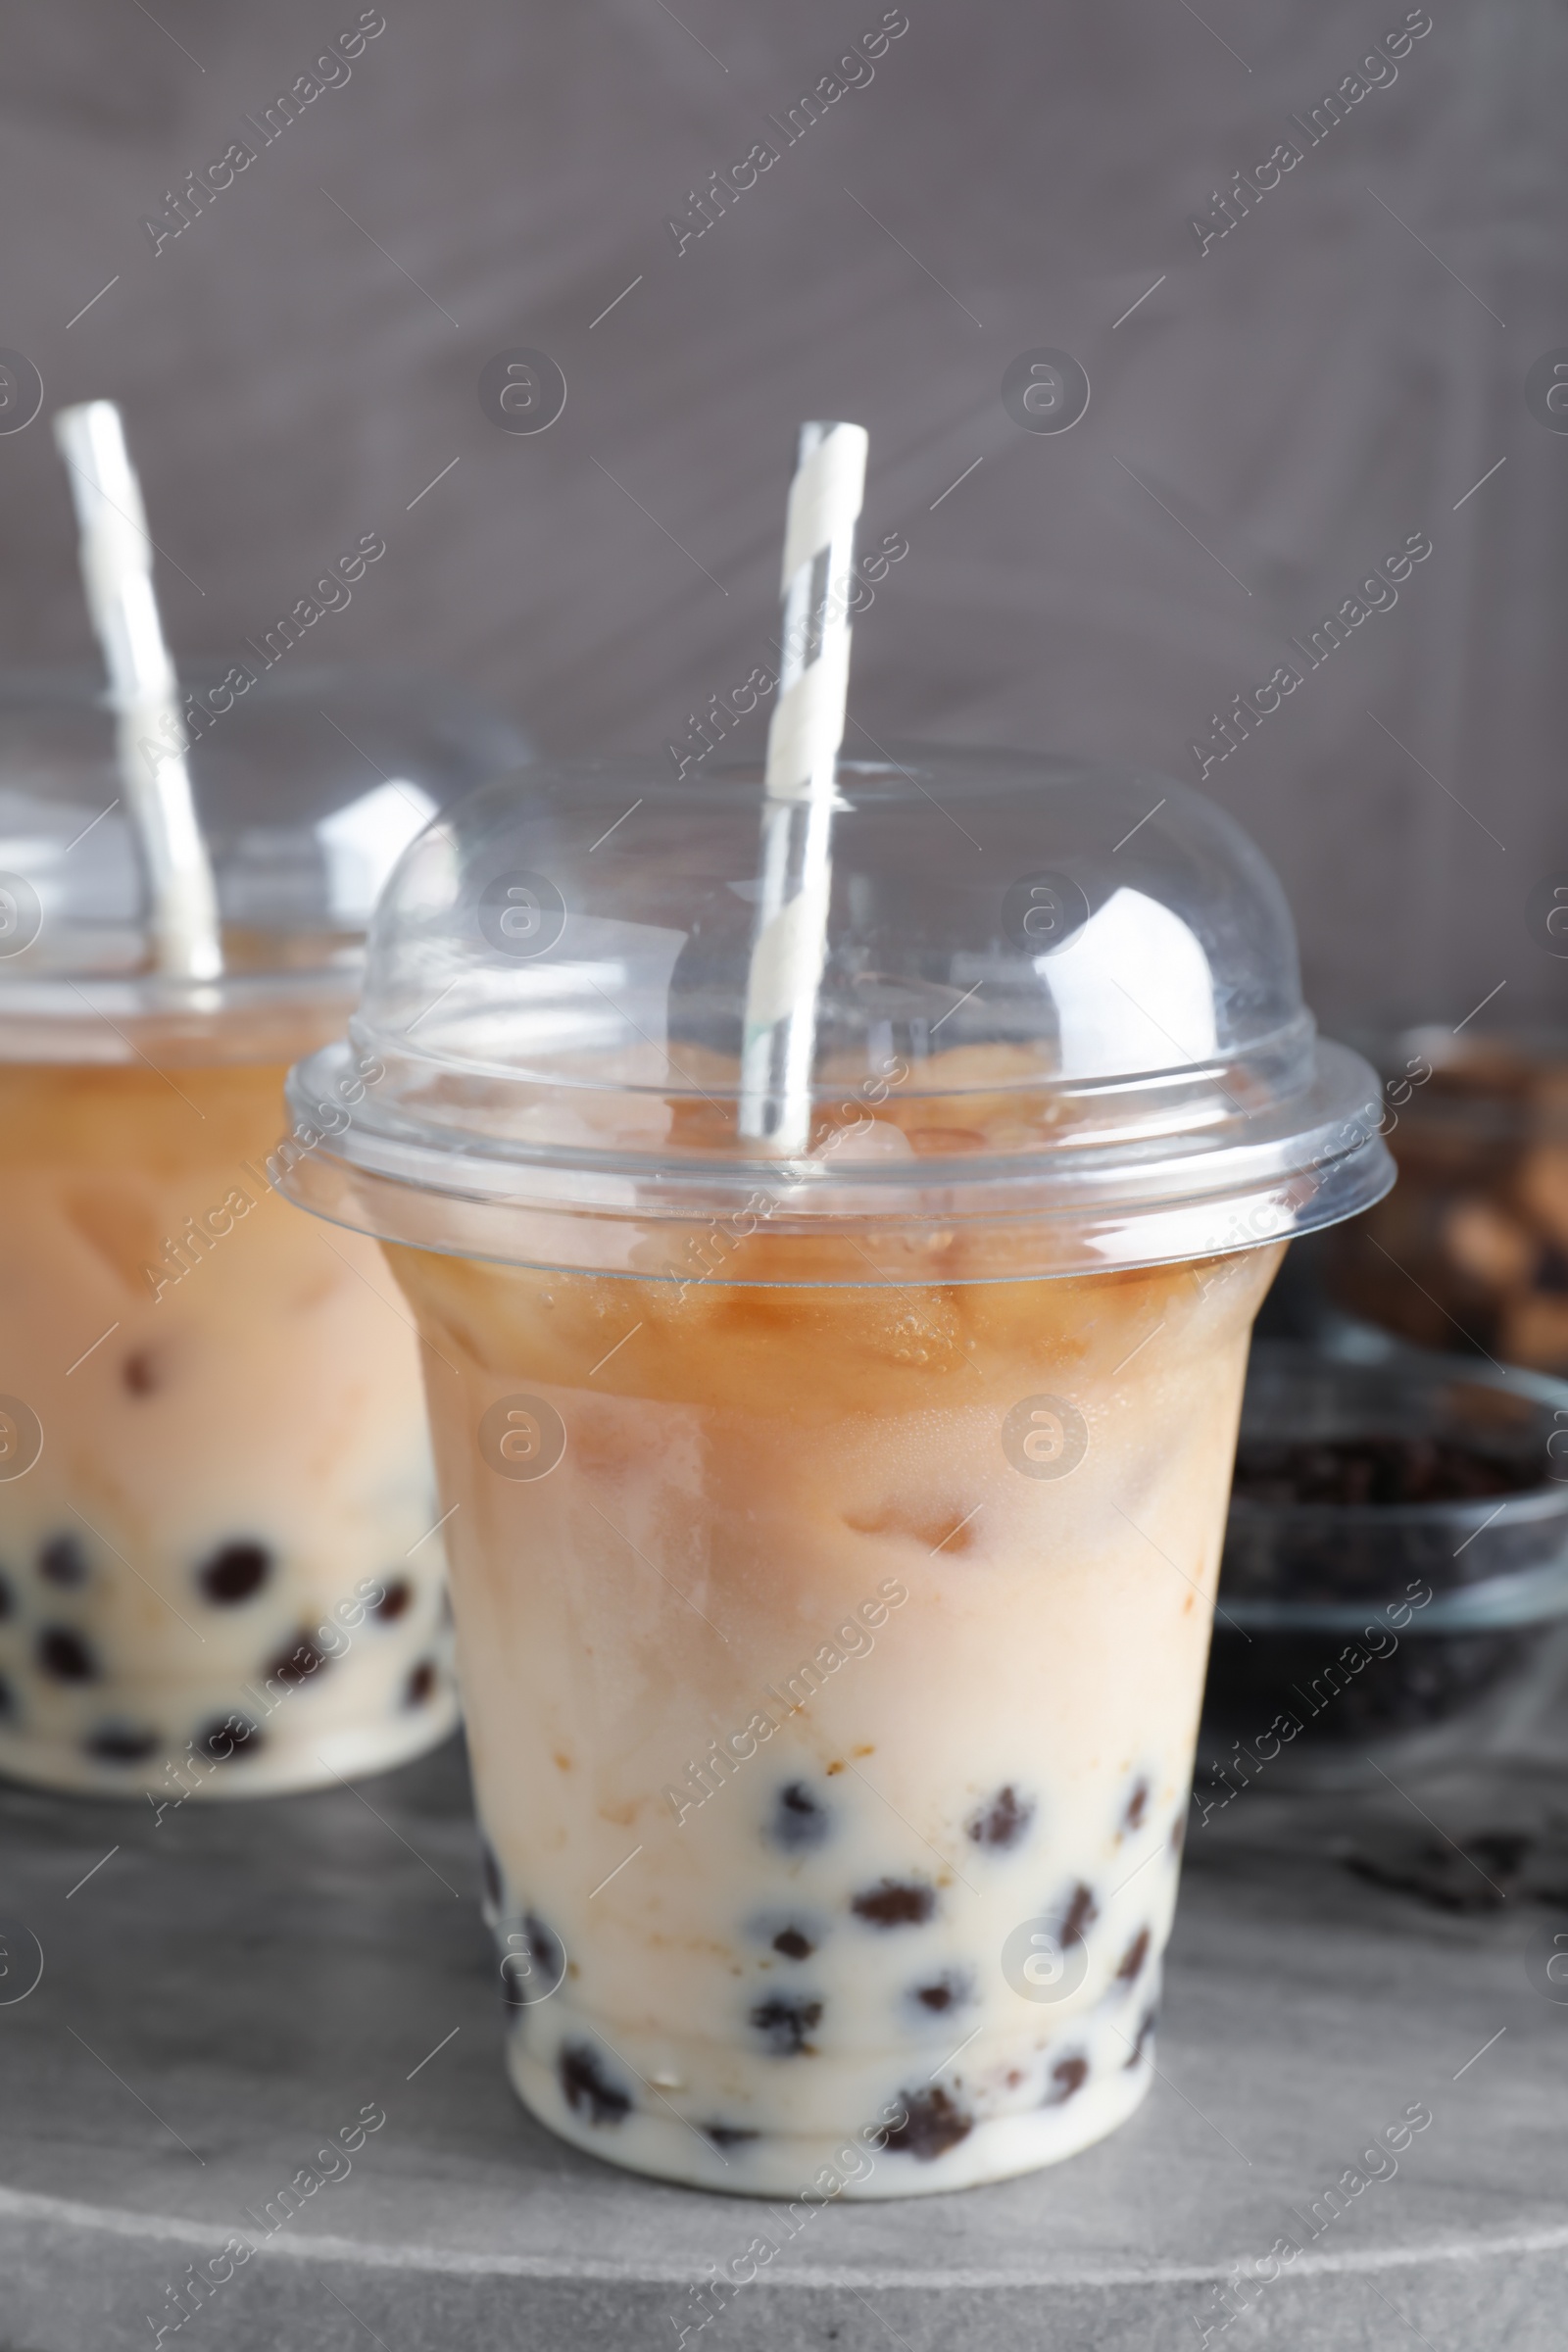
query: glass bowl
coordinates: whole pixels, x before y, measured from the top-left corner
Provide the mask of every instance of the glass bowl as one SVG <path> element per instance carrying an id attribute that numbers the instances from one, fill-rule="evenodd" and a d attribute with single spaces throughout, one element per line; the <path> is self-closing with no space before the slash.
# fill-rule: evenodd
<path id="1" fill-rule="evenodd" d="M 1497 1744 L 1541 1697 L 1568 1641 L 1568 1383 L 1396 1346 L 1369 1360 L 1298 1341 L 1255 1344 L 1248 1379 L 1200 1743 L 1200 1770 L 1223 1806 L 1248 1785 L 1326 1787 L 1374 1781 L 1380 1769 L 1446 1763 Z"/>

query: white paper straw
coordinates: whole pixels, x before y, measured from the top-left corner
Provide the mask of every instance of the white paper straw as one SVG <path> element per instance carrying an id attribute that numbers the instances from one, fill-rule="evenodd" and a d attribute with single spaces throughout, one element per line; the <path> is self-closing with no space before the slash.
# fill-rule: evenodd
<path id="1" fill-rule="evenodd" d="M 854 423 L 816 421 L 803 425 L 788 506 L 782 573 L 783 640 L 778 695 L 768 732 L 762 827 L 760 906 L 749 975 L 741 1075 L 740 1133 L 783 1152 L 804 1152 L 809 1140 L 817 994 L 825 955 L 836 768 L 845 724 L 851 635 L 849 614 L 855 525 L 862 504 L 868 436 Z"/>
<path id="2" fill-rule="evenodd" d="M 116 718 L 118 762 L 122 789 L 146 858 L 157 960 L 163 974 L 196 980 L 208 980 L 222 972 L 219 912 L 211 866 L 198 824 L 183 749 L 185 741 L 176 677 L 164 641 L 152 579 L 152 554 L 139 484 L 127 454 L 119 409 L 111 402 L 95 401 L 59 411 L 53 419 L 56 442 L 69 469 L 80 534 L 79 563 L 90 616 L 104 656 Z"/>

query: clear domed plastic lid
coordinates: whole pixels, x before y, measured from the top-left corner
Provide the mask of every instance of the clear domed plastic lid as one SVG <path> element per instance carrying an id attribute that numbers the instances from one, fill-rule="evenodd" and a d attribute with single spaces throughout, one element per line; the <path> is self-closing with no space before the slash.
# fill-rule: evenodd
<path id="1" fill-rule="evenodd" d="M 97 1060 L 122 1058 L 147 1023 L 176 1053 L 188 1048 L 229 1058 L 288 1058 L 307 1042 L 293 1014 L 327 1007 L 316 1037 L 341 1025 L 359 990 L 367 926 L 379 891 L 404 849 L 437 811 L 485 777 L 527 759 L 529 746 L 516 730 L 454 686 L 390 671 L 311 666 L 274 672 L 253 660 L 182 669 L 189 773 L 218 890 L 225 971 L 214 984 L 173 980 L 157 971 L 145 865 L 117 768 L 114 713 L 100 676 L 85 672 L 0 673 L 0 1059 Z"/>
<path id="2" fill-rule="evenodd" d="M 305 1151 L 289 1183 L 300 1201 L 362 1229 L 466 1254 L 633 1271 L 648 1255 L 625 1232 L 751 1215 L 808 1235 L 849 1217 L 895 1233 L 963 1227 L 972 1276 L 1198 1257 L 1307 1231 L 1366 1207 L 1392 1181 L 1374 1074 L 1356 1054 L 1320 1041 L 1300 999 L 1293 928 L 1279 883 L 1245 834 L 1214 806 L 1167 778 L 1018 753 L 914 749 L 839 765 L 826 954 L 818 1001 L 809 1145 L 784 1160 L 739 1131 L 740 1060 L 748 973 L 758 919 L 762 772 L 754 764 L 686 775 L 634 760 L 542 765 L 484 787 L 425 830 L 403 856 L 370 927 L 364 996 L 347 1037 L 296 1068 L 289 1093 Z"/>

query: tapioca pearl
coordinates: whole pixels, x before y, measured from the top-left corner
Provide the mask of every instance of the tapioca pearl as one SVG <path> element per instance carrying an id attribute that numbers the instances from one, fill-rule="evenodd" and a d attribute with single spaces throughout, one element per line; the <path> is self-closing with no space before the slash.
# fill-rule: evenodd
<path id="1" fill-rule="evenodd" d="M 0 1621 L 7 1619 L 15 1612 L 15 1597 L 11 1584 L 4 1573 L 0 1573 Z"/>
<path id="2" fill-rule="evenodd" d="M 42 1628 L 36 1637 L 35 1653 L 40 1672 L 59 1682 L 84 1683 L 98 1680 L 100 1670 L 95 1654 L 84 1637 L 73 1628 L 51 1626 Z"/>
<path id="3" fill-rule="evenodd" d="M 851 1908 L 858 1917 L 880 1929 L 889 1930 L 900 1927 L 924 1925 L 936 1910 L 936 1889 L 926 1883 L 884 1878 L 877 1886 L 860 1891 L 852 1898 Z"/>
<path id="4" fill-rule="evenodd" d="M 1151 1943 L 1151 1929 L 1146 1925 L 1134 1938 L 1115 1971 L 1116 1983 L 1130 1987 L 1142 1973 L 1148 1957 Z"/>
<path id="5" fill-rule="evenodd" d="M 502 1952 L 503 2005 L 510 2011 L 518 2011 L 540 2003 L 559 1987 L 566 1973 L 566 1955 L 561 1940 L 536 1913 L 529 1911 L 513 1926 L 503 1918 L 494 1930 Z"/>
<path id="6" fill-rule="evenodd" d="M 749 2014 L 749 2023 L 763 2038 L 771 2055 L 785 2057 L 816 2054 L 809 2036 L 821 2021 L 824 2005 L 820 1999 L 775 1995 L 754 2005 Z"/>
<path id="7" fill-rule="evenodd" d="M 566 1954 L 561 1939 L 536 1912 L 529 1910 L 522 1918 L 521 1929 L 528 1957 L 546 1983 L 559 1984 L 566 1971 Z"/>
<path id="8" fill-rule="evenodd" d="M 1140 1777 L 1135 1782 L 1130 1791 L 1123 1811 L 1122 1826 L 1124 1833 L 1136 1832 L 1144 1825 L 1151 1792 L 1150 1784 L 1146 1778 Z"/>
<path id="9" fill-rule="evenodd" d="M 396 1577 L 384 1583 L 379 1599 L 372 1603 L 370 1613 L 380 1623 L 391 1623 L 404 1616 L 414 1597 L 412 1583 L 405 1577 Z"/>
<path id="10" fill-rule="evenodd" d="M 1179 1860 L 1183 1852 L 1186 1829 L 1186 1816 L 1185 1809 L 1177 1814 L 1172 1824 L 1169 1839 L 1171 1853 L 1175 1859 Z"/>
<path id="11" fill-rule="evenodd" d="M 996 1850 L 1008 1850 L 1019 1844 L 1032 1825 L 1036 1810 L 1034 1798 L 1019 1795 L 1013 1785 L 1007 1784 L 968 1817 L 965 1827 L 969 1838 L 980 1846 Z"/>
<path id="12" fill-rule="evenodd" d="M 46 1582 L 63 1589 L 78 1589 L 86 1584 L 89 1571 L 88 1559 L 82 1544 L 74 1534 L 67 1532 L 50 1538 L 40 1547 L 37 1560 L 38 1573 Z"/>
<path id="13" fill-rule="evenodd" d="M 569 2109 L 595 2126 L 613 2126 L 622 2123 L 633 2106 L 633 2097 L 609 2075 L 593 2047 L 583 2042 L 564 2043 L 558 2054 L 557 2069 L 562 2093 Z"/>
<path id="14" fill-rule="evenodd" d="M 264 1744 L 264 1736 L 260 1728 L 248 1717 L 235 1713 L 209 1722 L 197 1735 L 193 1743 L 196 1754 L 208 1761 L 220 1764 L 254 1756 Z"/>
<path id="15" fill-rule="evenodd" d="M 197 1570 L 197 1582 L 205 1597 L 216 1605 L 236 1605 L 252 1598 L 268 1581 L 273 1565 L 270 1548 L 254 1541 L 239 1541 L 221 1546 Z"/>
<path id="16" fill-rule="evenodd" d="M 8 1678 L 0 1673 L 0 1719 L 10 1719 L 17 1711 L 16 1694 Z"/>
<path id="17" fill-rule="evenodd" d="M 331 1654 L 324 1650 L 309 1631 L 302 1631 L 277 1652 L 264 1670 L 263 1684 L 275 1680 L 290 1688 L 298 1688 L 331 1662 Z"/>
<path id="18" fill-rule="evenodd" d="M 1055 2063 L 1051 2069 L 1042 2105 L 1050 2107 L 1066 2103 L 1080 2090 L 1089 2075 L 1089 2060 L 1081 2054 L 1074 2054 Z"/>
<path id="19" fill-rule="evenodd" d="M 435 1693 L 438 1681 L 438 1671 L 435 1662 L 427 1658 L 419 1661 L 411 1669 L 404 1686 L 403 1704 L 410 1709 L 426 1705 Z"/>
<path id="20" fill-rule="evenodd" d="M 747 1943 L 762 1947 L 784 1959 L 797 1963 L 808 1959 L 827 1941 L 832 1930 L 832 1919 L 805 1903 L 791 1902 L 788 1907 L 771 1906 L 754 1911 L 738 1924 L 738 1934 Z M 771 1967 L 770 1959 L 760 1958 L 758 1965 Z"/>
<path id="21" fill-rule="evenodd" d="M 1075 1885 L 1061 1909 L 1060 1942 L 1065 1947 L 1083 1940 L 1091 1927 L 1099 1917 L 1099 1907 L 1092 1889 L 1082 1881 Z"/>
<path id="22" fill-rule="evenodd" d="M 122 1723 L 108 1723 L 99 1727 L 89 1734 L 84 1743 L 87 1754 L 95 1760 L 112 1765 L 131 1766 L 145 1761 L 158 1753 L 162 1743 L 157 1732 Z"/>
<path id="23" fill-rule="evenodd" d="M 129 1395 L 140 1397 L 154 1394 L 165 1386 L 167 1375 L 165 1360 L 160 1349 L 149 1348 L 135 1350 L 125 1357 L 121 1368 L 122 1384 Z"/>
<path id="24" fill-rule="evenodd" d="M 1138 2066 L 1144 2058 L 1146 2047 L 1156 2027 L 1158 2014 L 1157 2004 L 1147 2009 L 1140 2022 L 1138 2033 L 1124 2071 L 1129 2071 Z"/>
<path id="25" fill-rule="evenodd" d="M 907 2155 L 923 2162 L 934 2161 L 963 2140 L 973 2128 L 975 2118 L 943 2087 L 939 2085 L 900 2091 L 897 2102 L 905 2111 L 905 2120 L 888 2132 L 885 2145 L 889 2152 Z"/>
<path id="26" fill-rule="evenodd" d="M 833 1824 L 833 1814 L 802 1782 L 796 1781 L 786 1785 L 777 1792 L 764 1833 L 774 1844 L 789 1852 L 808 1850 L 820 1845 L 830 1834 Z"/>
<path id="27" fill-rule="evenodd" d="M 967 2006 L 974 1997 L 973 1980 L 967 1971 L 950 1970 L 910 1988 L 907 1998 L 919 2008 L 934 2015 L 948 2015 Z"/>
<path id="28" fill-rule="evenodd" d="M 720 2152 L 757 2141 L 762 2134 L 757 2130 L 713 2122 L 697 2127 L 704 2136 Z"/>

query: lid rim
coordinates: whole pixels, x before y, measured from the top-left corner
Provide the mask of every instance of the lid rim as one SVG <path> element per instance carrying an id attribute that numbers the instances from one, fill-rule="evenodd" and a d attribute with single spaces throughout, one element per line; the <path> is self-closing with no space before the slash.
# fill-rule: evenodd
<path id="1" fill-rule="evenodd" d="M 1043 1068 L 1037 1076 L 1010 1075 L 1003 1082 L 993 1075 L 927 1088 L 897 1081 L 901 1102 L 993 1099 L 1000 1093 L 1032 1100 L 1042 1097 L 1067 1102 L 1092 1102 L 1118 1095 L 1152 1094 L 1162 1089 L 1195 1091 L 1206 1084 L 1224 1095 L 1226 1078 L 1237 1083 L 1240 1067 L 1266 1060 L 1290 1048 L 1310 1049 L 1318 1042 L 1315 1018 L 1304 1005 L 1293 1019 L 1248 1041 L 1245 1056 L 1219 1052 L 1194 1062 L 1174 1062 L 1134 1071 L 1068 1075 Z M 661 1101 L 698 1099 L 723 1103 L 739 1103 L 741 1084 L 716 1080 L 707 1088 L 618 1079 L 610 1087 L 604 1079 L 561 1070 L 483 1061 L 432 1052 L 418 1055 L 422 1067 L 432 1075 L 545 1088 L 562 1095 L 612 1093 L 618 1097 Z M 350 1024 L 351 1041 L 380 1057 L 415 1058 L 406 1054 L 408 1031 L 377 1028 L 357 1013 Z M 866 1084 L 867 1076 L 811 1081 L 812 1102 L 828 1103 Z M 1308 1054 L 1309 1073 L 1298 1093 L 1311 1084 L 1316 1062 Z"/>
<path id="2" fill-rule="evenodd" d="M 1382 1197 L 1394 1181 L 1393 1162 L 1377 1140 L 1356 1155 L 1355 1188 L 1326 1186 L 1304 1212 L 1273 1192 L 1103 1214 L 1097 1222 L 1066 1210 L 1023 1209 L 971 1217 L 846 1215 L 830 1227 L 773 1214 L 766 1227 L 808 1249 L 840 1233 L 929 1241 L 933 1232 L 957 1226 L 980 1241 L 998 1233 L 1013 1244 L 1021 1225 L 1033 1229 L 1039 1248 L 1011 1249 L 1012 1263 L 993 1269 L 944 1266 L 923 1277 L 906 1265 L 841 1277 L 812 1267 L 792 1277 L 724 1275 L 670 1259 L 662 1266 L 633 1263 L 605 1237 L 665 1230 L 671 1239 L 711 1234 L 716 1218 L 694 1209 L 661 1218 L 647 1207 L 566 1207 L 460 1193 L 419 1192 L 392 1178 L 369 1177 L 370 1200 L 350 1162 L 318 1150 L 303 1151 L 278 1173 L 277 1188 L 300 1208 L 387 1244 L 487 1263 L 694 1288 L 906 1288 L 925 1281 L 943 1290 L 1023 1280 L 1079 1279 L 1249 1254 L 1358 1212 Z M 427 1229 L 419 1211 L 439 1201 L 455 1212 L 447 1237 Z M 1231 1231 L 1217 1234 L 1212 1220 L 1220 1207 L 1231 1214 Z M 376 1214 L 374 1202 L 390 1197 L 405 1213 Z"/>
<path id="3" fill-rule="evenodd" d="M 590 1191 L 609 1184 L 702 1188 L 727 1193 L 764 1183 L 795 1188 L 803 1200 L 825 1188 L 891 1198 L 902 1190 L 930 1195 L 957 1183 L 971 1199 L 992 1187 L 1012 1191 L 1030 1183 L 1059 1195 L 1120 1192 L 1152 1202 L 1195 1175 L 1229 1167 L 1234 1181 L 1198 1185 L 1204 1197 L 1246 1190 L 1252 1175 L 1283 1184 L 1350 1158 L 1381 1140 L 1381 1105 L 1375 1088 L 1351 1091 L 1348 1081 L 1366 1065 L 1332 1040 L 1315 1042 L 1311 1082 L 1297 1095 L 1255 1106 L 1253 1135 L 1210 1136 L 1197 1123 L 1146 1139 L 1159 1153 L 1138 1164 L 1136 1136 L 1076 1145 L 1064 1138 L 1028 1152 L 927 1155 L 883 1162 L 693 1153 L 683 1156 L 513 1141 L 466 1127 L 421 1132 L 374 1102 L 335 1135 L 346 1148 L 333 1154 L 368 1172 L 418 1184 L 417 1169 L 432 1172 L 419 1189 L 438 1192 L 454 1189 L 441 1177 L 457 1166 L 541 1175 L 557 1171 Z M 296 1065 L 288 1082 L 289 1103 L 307 1125 L 313 1108 L 342 1101 L 331 1078 L 354 1052 L 353 1040 L 335 1040 Z M 1265 1123 L 1306 1097 L 1317 1114 L 1270 1137 Z M 500 1183 L 490 1183 L 480 1197 L 496 1197 Z"/>
<path id="4" fill-rule="evenodd" d="M 1027 1222 L 1066 1238 L 1087 1253 L 1086 1264 L 1127 1264 L 1134 1233 L 1161 1236 L 1143 1262 L 1219 1255 L 1320 1229 L 1373 1204 L 1395 1182 L 1394 1163 L 1375 1126 L 1326 1104 L 1317 1121 L 1289 1138 L 1165 1159 L 1136 1186 L 1123 1159 L 1093 1170 L 1061 1165 L 1064 1154 L 1046 1152 L 1010 1159 L 902 1160 L 894 1167 L 853 1163 L 840 1169 L 800 1162 L 707 1160 L 687 1168 L 639 1162 L 602 1173 L 561 1156 L 520 1158 L 404 1140 L 377 1126 L 374 1102 L 348 1110 L 335 1079 L 349 1048 L 340 1040 L 295 1066 L 286 1084 L 296 1145 L 281 1185 L 302 1206 L 354 1199 L 358 1181 L 428 1203 L 447 1199 L 466 1215 L 502 1225 L 530 1216 L 588 1232 L 617 1224 L 679 1230 L 728 1215 L 760 1194 L 776 1193 L 769 1230 L 821 1238 L 838 1226 L 898 1229 L 955 1226 L 975 1232 Z M 394 1219 L 369 1216 L 361 1202 L 362 1230 L 414 1241 L 423 1212 L 412 1208 L 402 1235 L 387 1230 Z M 1360 1065 L 1345 1050 L 1324 1043 L 1318 1056 L 1346 1075 Z M 323 1133 L 315 1122 L 329 1112 L 333 1124 Z"/>

